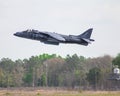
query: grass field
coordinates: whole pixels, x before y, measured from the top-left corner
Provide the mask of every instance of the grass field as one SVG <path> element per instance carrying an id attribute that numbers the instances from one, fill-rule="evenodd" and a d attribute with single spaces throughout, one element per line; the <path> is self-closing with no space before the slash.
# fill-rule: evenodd
<path id="1" fill-rule="evenodd" d="M 29 91 L 19 90 L 0 90 L 0 96 L 120 96 L 120 91 L 79 91 L 81 92 L 77 91 L 71 91 L 57 90 L 44 90 L 40 89 L 40 90 Z"/>

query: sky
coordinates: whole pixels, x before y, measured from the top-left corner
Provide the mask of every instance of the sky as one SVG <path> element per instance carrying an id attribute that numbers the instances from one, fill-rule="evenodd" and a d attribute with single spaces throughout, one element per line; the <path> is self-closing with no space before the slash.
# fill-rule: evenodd
<path id="1" fill-rule="evenodd" d="M 68 54 L 73 55 L 73 54 L 77 54 L 78 56 L 93 57 L 97 57 L 107 55 L 115 56 L 119 53 L 120 53 L 120 20 L 120 0 L 0 0 L 0 54 L 0 59 L 3 58 L 9 58 L 14 60 L 27 58 L 45 53 L 51 54 L 55 54 L 60 55 L 64 57 Z M 17 32 L 23 31 L 29 29 L 35 29 L 41 31 L 47 31 L 54 32 L 67 35 L 71 34 L 74 35 L 78 35 L 90 28 L 93 28 L 93 32 L 91 38 L 95 39 L 95 42 L 94 42 L 86 47 L 81 45 L 75 44 L 60 44 L 59 46 L 51 45 L 44 44 L 38 41 L 21 38 L 13 36 L 14 33 Z"/>

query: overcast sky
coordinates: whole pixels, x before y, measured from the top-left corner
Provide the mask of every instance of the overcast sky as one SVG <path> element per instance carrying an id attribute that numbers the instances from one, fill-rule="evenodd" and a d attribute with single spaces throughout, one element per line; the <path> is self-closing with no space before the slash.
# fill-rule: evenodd
<path id="1" fill-rule="evenodd" d="M 71 55 L 76 54 L 80 56 L 91 57 L 95 57 L 102 56 L 107 54 L 112 56 L 116 56 L 120 51 L 120 0 L 0 0 L 0 54 L 0 59 L 4 57 L 6 58 L 6 57 L 10 58 L 14 60 L 19 59 L 29 58 L 29 57 L 45 53 L 51 54 L 55 54 L 63 56 L 63 57 L 69 54 Z M 55 32 L 57 33 L 69 35 L 69 34 L 78 35 L 90 28 L 93 28 L 93 33 L 91 38 L 95 39 L 95 42 L 94 42 L 88 46 L 83 46 L 75 44 L 60 44 L 59 46 L 51 45 L 47 45 L 42 43 L 38 41 L 21 38 L 13 36 L 14 33 L 28 29 L 35 29 L 41 31 L 46 31 Z"/>

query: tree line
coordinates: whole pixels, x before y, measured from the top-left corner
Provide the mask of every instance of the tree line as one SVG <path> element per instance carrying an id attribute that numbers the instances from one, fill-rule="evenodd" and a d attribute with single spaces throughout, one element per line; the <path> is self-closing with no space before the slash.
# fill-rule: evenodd
<path id="1" fill-rule="evenodd" d="M 43 55 L 36 56 L 32 56 L 28 59 L 22 59 L 24 60 L 19 59 L 14 61 L 9 58 L 2 58 L 0 61 L 0 87 L 39 87 L 43 86 L 52 87 L 66 87 L 73 88 L 92 89 L 102 89 L 100 90 L 108 89 L 114 87 L 115 83 L 117 83 L 116 85 L 120 82 L 112 81 L 108 80 L 110 72 L 111 74 L 112 72 L 113 65 L 115 66 L 117 65 L 120 69 L 120 54 L 114 58 L 108 55 L 102 56 L 103 57 L 90 58 L 86 58 L 83 56 L 78 56 L 77 54 L 71 55 L 73 56 L 68 55 L 64 58 L 55 54 L 49 55 L 51 54 L 41 54 Z"/>

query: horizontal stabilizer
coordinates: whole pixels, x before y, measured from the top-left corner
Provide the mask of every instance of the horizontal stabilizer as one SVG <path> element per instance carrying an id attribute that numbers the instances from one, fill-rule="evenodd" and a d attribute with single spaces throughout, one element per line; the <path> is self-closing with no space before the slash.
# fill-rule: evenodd
<path id="1" fill-rule="evenodd" d="M 81 38 L 82 40 L 90 44 L 91 43 L 89 39 L 83 38 Z"/>

